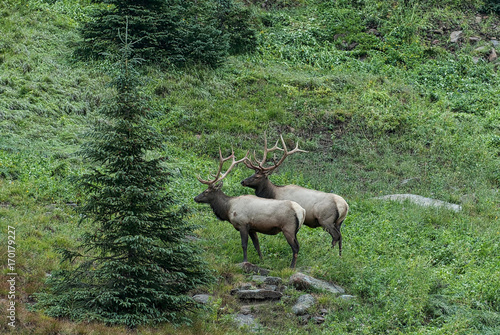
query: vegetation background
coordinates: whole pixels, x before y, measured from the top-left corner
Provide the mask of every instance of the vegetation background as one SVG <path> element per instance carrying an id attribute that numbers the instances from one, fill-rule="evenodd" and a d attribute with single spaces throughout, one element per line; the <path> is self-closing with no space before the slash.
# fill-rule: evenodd
<path id="1" fill-rule="evenodd" d="M 357 298 L 347 302 L 317 292 L 318 308 L 330 310 L 323 325 L 304 324 L 288 315 L 299 292 L 289 288 L 286 300 L 259 313 L 263 334 L 498 334 L 500 330 L 500 118 L 498 64 L 495 56 L 500 36 L 499 6 L 494 0 L 392 1 L 251 0 L 233 2 L 246 16 L 224 53 L 218 53 L 219 61 L 207 64 L 200 60 L 179 64 L 157 61 L 145 64 L 142 73 L 151 108 L 159 113 L 150 124 L 167 136 L 165 154 L 173 181 L 167 186 L 178 202 L 188 206 L 187 222 L 199 226 L 197 244 L 219 280 L 216 284 L 198 289 L 216 296 L 208 310 L 191 315 L 192 324 L 176 328 L 169 324 L 135 329 L 137 334 L 224 334 L 247 333 L 234 327 L 230 316 L 239 309 L 236 300 L 227 293 L 246 277 L 235 265 L 241 261 L 240 238 L 229 223 L 218 221 L 206 206 L 196 205 L 192 198 L 204 189 L 194 176 L 205 176 L 215 168 L 219 147 L 227 153 L 234 147 L 238 156 L 250 149 L 260 150 L 264 130 L 270 139 L 282 132 L 290 146 L 298 140 L 309 153 L 291 156 L 272 180 L 278 184 L 292 183 L 342 195 L 350 205 L 350 212 L 343 226 L 343 258 L 331 249 L 328 233 L 304 227 L 299 233 L 301 247 L 297 269 L 340 285 Z M 110 65 L 104 60 L 82 60 L 77 51 L 82 41 L 81 29 L 94 10 L 108 6 L 89 0 L 8 0 L 0 2 L 0 239 L 3 275 L 9 272 L 6 267 L 7 226 L 16 226 L 17 329 L 10 329 L 3 318 L 0 330 L 23 334 L 122 334 L 127 330 L 95 323 L 78 324 L 28 311 L 34 293 L 43 291 L 46 277 L 60 267 L 56 248 L 70 248 L 80 244 L 74 237 L 89 227 L 79 225 L 73 206 L 84 200 L 67 178 L 82 175 L 86 167 L 75 154 L 83 141 L 83 134 L 97 118 L 95 112 L 112 93 L 106 71 Z M 288 279 L 289 247 L 280 235 L 261 237 L 263 262 L 250 250 L 249 261 L 274 270 L 273 274 Z M 412 193 L 463 205 L 461 212 L 379 201 L 372 197 L 395 193 Z M 230 195 L 252 193 L 238 183 L 252 172 L 242 166 L 235 170 L 224 185 Z M 5 279 L 0 283 L 2 317 L 6 310 L 8 286 Z M 460 38 L 453 43 L 450 34 L 461 30 Z"/>

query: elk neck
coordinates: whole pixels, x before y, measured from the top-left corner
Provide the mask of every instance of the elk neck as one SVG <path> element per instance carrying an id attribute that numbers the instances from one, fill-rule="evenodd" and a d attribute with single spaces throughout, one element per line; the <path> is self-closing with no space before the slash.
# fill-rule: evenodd
<path id="1" fill-rule="evenodd" d="M 255 194 L 259 197 L 263 198 L 274 199 L 276 194 L 275 190 L 278 186 L 274 185 L 267 177 L 265 178 L 264 178 L 260 184 L 258 184 L 255 190 Z"/>
<path id="2" fill-rule="evenodd" d="M 229 217 L 230 201 L 231 197 L 228 196 L 221 191 L 218 191 L 216 195 L 210 203 L 210 205 L 214 213 L 217 217 L 219 219 L 225 221 L 229 221 Z"/>

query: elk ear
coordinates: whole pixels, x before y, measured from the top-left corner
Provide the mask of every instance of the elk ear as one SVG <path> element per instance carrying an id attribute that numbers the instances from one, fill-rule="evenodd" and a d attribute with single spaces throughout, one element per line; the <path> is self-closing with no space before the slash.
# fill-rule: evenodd
<path id="1" fill-rule="evenodd" d="M 223 181 L 222 181 L 218 182 L 218 183 L 214 185 L 214 189 L 217 190 L 223 189 L 222 188 L 223 184 Z"/>

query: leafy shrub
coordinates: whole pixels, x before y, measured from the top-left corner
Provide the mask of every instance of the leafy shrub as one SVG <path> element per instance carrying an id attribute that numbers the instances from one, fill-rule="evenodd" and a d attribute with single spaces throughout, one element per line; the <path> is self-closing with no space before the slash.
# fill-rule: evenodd
<path id="1" fill-rule="evenodd" d="M 365 28 L 363 23 L 362 18 L 359 13 L 352 9 L 332 8 L 322 13 L 322 19 L 324 20 L 325 28 L 327 35 L 329 41 L 335 41 L 338 35 L 345 35 L 356 34 L 360 32 L 364 31 Z"/>

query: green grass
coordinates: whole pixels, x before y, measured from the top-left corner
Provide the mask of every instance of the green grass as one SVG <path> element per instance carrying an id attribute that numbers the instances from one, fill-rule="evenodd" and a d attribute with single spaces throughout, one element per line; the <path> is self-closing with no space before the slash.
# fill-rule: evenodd
<path id="1" fill-rule="evenodd" d="M 228 292 L 247 278 L 235 265 L 243 260 L 239 235 L 229 223 L 216 220 L 208 205 L 196 205 L 192 199 L 205 188 L 195 177 L 205 178 L 217 168 L 218 147 L 227 155 L 233 147 L 239 158 L 249 149 L 261 151 L 264 130 L 272 143 L 282 132 L 290 148 L 297 140 L 308 153 L 293 154 L 271 179 L 279 185 L 293 183 L 342 195 L 351 207 L 343 228 L 343 258 L 330 248 L 330 237 L 322 229 L 301 228 L 298 269 L 342 286 L 357 299 L 348 302 L 317 293 L 319 307 L 330 310 L 323 325 L 303 324 L 288 315 L 299 292 L 289 288 L 283 301 L 258 313 L 265 334 L 497 334 L 500 330 L 500 196 L 500 118 L 498 64 L 486 61 L 488 53 L 476 50 L 498 35 L 499 16 L 492 14 L 477 23 L 479 1 L 440 1 L 420 1 L 421 8 L 405 8 L 402 1 L 382 2 L 273 1 L 271 10 L 252 7 L 262 24 L 257 53 L 232 57 L 220 68 L 209 69 L 198 66 L 180 69 L 161 69 L 151 65 L 142 70 L 151 106 L 160 113 L 153 123 L 169 140 L 166 152 L 173 179 L 170 190 L 188 208 L 187 219 L 198 226 L 199 246 L 220 280 L 211 287 L 199 289 L 217 297 L 209 310 L 192 315 L 193 325 L 174 329 L 169 325 L 137 329 L 136 334 L 238 334 L 229 317 L 238 311 L 238 303 Z M 83 141 L 83 133 L 95 120 L 95 112 L 109 93 L 107 70 L 111 64 L 74 61 L 72 51 L 79 38 L 75 30 L 94 5 L 88 1 L 29 1 L 0 3 L 0 74 L 0 246 L 5 253 L 7 225 L 17 226 L 17 267 L 19 282 L 18 334 L 78 333 L 121 334 L 124 329 L 96 324 L 76 324 L 25 311 L 33 293 L 43 290 L 45 276 L 60 266 L 55 247 L 75 245 L 76 230 L 83 229 L 70 204 L 84 201 L 67 177 L 82 173 L 86 165 L 73 155 Z M 282 235 L 260 237 L 264 260 L 260 262 L 254 249 L 249 248 L 249 261 L 274 270 L 272 274 L 287 279 L 293 271 L 287 269 L 292 252 Z M 464 209 L 458 213 L 406 203 L 387 203 L 371 198 L 391 193 L 412 193 L 460 204 Z M 224 192 L 234 195 L 253 193 L 238 183 L 253 172 L 241 165 L 225 181 Z M 449 32 L 463 29 L 465 37 L 458 45 L 448 42 Z M 468 41 L 469 36 L 481 36 L 477 45 Z M 5 280 L 0 286 L 2 297 L 8 292 Z M 375 27 L 383 39 L 367 31 Z M 444 27 L 445 35 L 433 32 Z M 359 44 L 349 51 L 352 41 Z M 345 36 L 334 36 L 345 30 Z"/>

